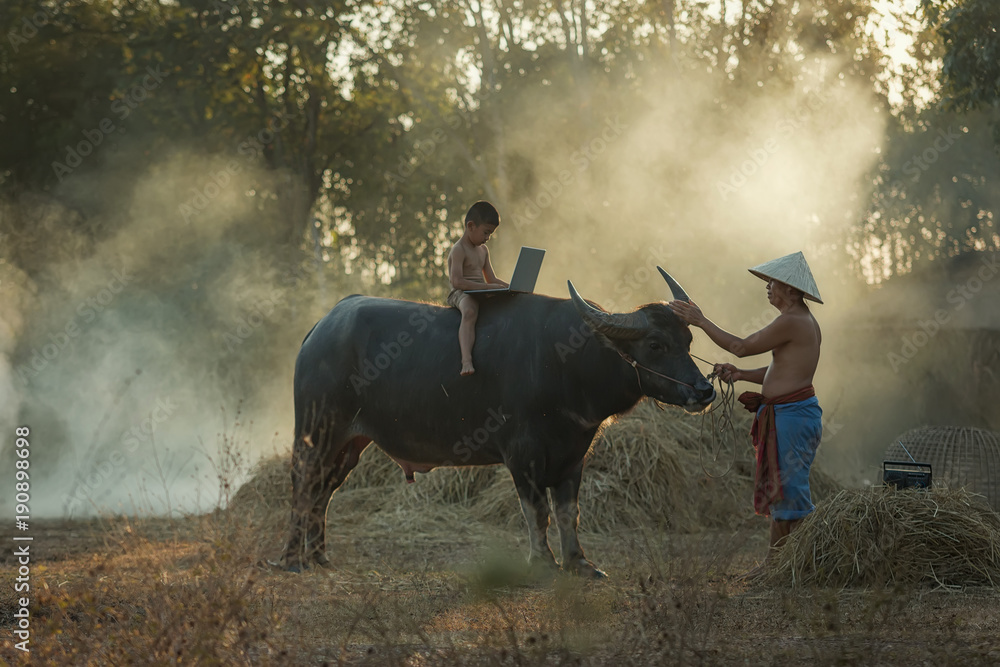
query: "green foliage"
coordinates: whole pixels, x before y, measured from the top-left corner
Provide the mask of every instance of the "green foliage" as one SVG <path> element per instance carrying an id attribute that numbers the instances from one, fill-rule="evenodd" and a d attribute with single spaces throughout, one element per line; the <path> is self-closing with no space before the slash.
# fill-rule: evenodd
<path id="1" fill-rule="evenodd" d="M 972 1 L 922 4 L 924 21 L 914 26 L 911 54 L 916 61 L 902 71 L 903 101 L 890 118 L 878 165 L 872 175 L 872 196 L 849 241 L 858 271 L 875 282 L 914 270 L 918 265 L 973 251 L 996 251 L 1000 246 L 996 221 L 1000 211 L 996 185 L 1000 175 L 1000 158 L 996 150 L 997 116 L 994 110 L 997 100 L 996 58 L 987 57 L 998 42 L 991 29 L 999 15 L 994 4 Z M 920 93 L 935 92 L 930 102 L 920 102 Z"/>
<path id="2" fill-rule="evenodd" d="M 936 29 L 945 47 L 941 73 L 944 90 L 942 102 L 949 109 L 963 111 L 996 108 L 1000 103 L 1000 16 L 1000 6 L 990 0 L 922 0 L 921 4 L 929 24 Z"/>
<path id="3" fill-rule="evenodd" d="M 123 223 L 133 184 L 165 158 L 195 153 L 254 167 L 245 195 L 259 215 L 247 215 L 230 233 L 250 248 L 271 250 L 287 263 L 314 257 L 333 277 L 349 270 L 376 290 L 384 283 L 407 295 L 443 295 L 443 251 L 458 231 L 458 219 L 472 200 L 485 197 L 495 201 L 508 222 L 520 217 L 582 145 L 601 132 L 608 117 L 627 123 L 654 114 L 664 98 L 680 100 L 711 90 L 715 108 L 693 107 L 706 124 L 752 132 L 755 120 L 740 113 L 756 101 L 813 87 L 869 89 L 875 106 L 888 115 L 883 55 L 868 27 L 878 19 L 869 0 L 749 1 L 734 7 L 692 0 L 571 3 L 419 3 L 348 0 L 322 4 L 284 0 L 180 0 L 175 3 L 55 2 L 37 14 L 30 3 L 3 3 L 0 23 L 14 27 L 0 46 L 0 76 L 10 84 L 0 97 L 0 193 L 45 192 L 81 215 L 66 223 L 85 230 L 97 218 L 105 236 Z M 892 110 L 889 153 L 874 175 L 871 210 L 847 200 L 836 210 L 789 209 L 790 220 L 816 216 L 858 220 L 855 248 L 896 235 L 911 259 L 961 251 L 979 211 L 993 210 L 986 191 L 995 176 L 992 163 L 979 154 L 958 166 L 958 150 L 921 177 L 921 186 L 900 202 L 891 187 L 929 130 L 953 121 L 927 117 L 914 93 L 941 59 L 942 100 L 954 114 L 995 106 L 998 96 L 997 9 L 988 0 L 925 2 L 919 73 L 902 71 L 904 104 Z M 548 223 L 601 225 L 593 204 L 603 202 L 629 217 L 635 204 L 612 187 L 614 165 L 594 164 L 578 182 L 594 194 L 589 202 L 562 201 L 544 213 Z M 667 185 L 649 206 L 660 206 L 713 188 L 667 153 L 650 164 L 651 174 Z M 944 236 L 937 250 L 917 247 L 924 228 L 904 229 L 928 211 Z M 62 168 L 88 136 L 102 138 L 78 168 Z M 111 179 L 115 189 L 92 188 L 88 179 Z M 163 73 L 153 86 L 143 85 L 150 70 Z M 979 128 L 979 120 L 955 117 L 954 122 Z M 104 119 L 114 122 L 113 133 L 99 131 Z M 708 204 L 696 214 L 717 216 Z"/>

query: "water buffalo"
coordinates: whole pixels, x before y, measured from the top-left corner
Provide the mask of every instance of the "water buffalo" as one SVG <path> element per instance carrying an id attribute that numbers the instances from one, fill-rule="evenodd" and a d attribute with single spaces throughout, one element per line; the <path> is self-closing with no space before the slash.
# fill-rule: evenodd
<path id="1" fill-rule="evenodd" d="M 577 538 L 578 496 L 585 455 L 598 431 L 608 418 L 631 410 L 644 395 L 699 413 L 715 400 L 712 385 L 700 374 L 688 352 L 692 338 L 689 328 L 662 302 L 647 304 L 629 313 L 611 314 L 583 300 L 569 282 L 570 300 L 532 294 L 504 294 L 487 299 L 480 310 L 474 351 L 475 375 L 460 377 L 459 311 L 422 303 L 352 295 L 339 302 L 306 336 L 297 359 L 294 381 L 295 434 L 292 465 L 293 490 L 290 532 L 284 555 L 284 565 L 295 572 L 314 563 L 328 564 L 325 549 L 326 514 L 332 495 L 356 465 L 363 450 L 373 441 L 402 467 L 408 481 L 436 467 L 505 464 L 512 476 L 529 529 L 530 559 L 556 566 L 546 535 L 551 513 L 545 489 L 552 489 L 564 569 L 592 577 L 604 576 L 585 556 Z M 675 298 L 688 299 L 680 286 L 660 268 Z"/>

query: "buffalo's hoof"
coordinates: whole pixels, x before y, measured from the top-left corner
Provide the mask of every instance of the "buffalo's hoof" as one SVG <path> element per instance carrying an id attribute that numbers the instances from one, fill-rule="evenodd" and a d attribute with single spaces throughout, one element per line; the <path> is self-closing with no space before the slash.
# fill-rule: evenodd
<path id="1" fill-rule="evenodd" d="M 302 559 L 297 558 L 293 559 L 285 558 L 280 561 L 272 561 L 268 560 L 267 564 L 273 567 L 278 568 L 291 573 L 303 573 L 311 567 L 316 566 L 322 568 L 326 568 L 330 567 L 330 561 L 324 553 L 317 553 L 310 558 Z"/>
<path id="2" fill-rule="evenodd" d="M 564 564 L 564 570 L 578 576 L 589 579 L 598 580 L 608 578 L 604 572 L 597 568 L 588 560 L 584 558 L 577 559 L 579 560 Z"/>
<path id="3" fill-rule="evenodd" d="M 288 562 L 284 560 L 277 561 L 267 560 L 266 562 L 268 566 L 288 572 L 293 573 L 301 573 L 304 569 L 301 562 L 296 561 L 292 562 Z"/>

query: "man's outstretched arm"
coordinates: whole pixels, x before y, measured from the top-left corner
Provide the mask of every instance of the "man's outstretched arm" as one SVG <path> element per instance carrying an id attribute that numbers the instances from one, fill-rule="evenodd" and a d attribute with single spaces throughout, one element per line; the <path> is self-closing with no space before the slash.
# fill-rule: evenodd
<path id="1" fill-rule="evenodd" d="M 785 316 L 780 315 L 766 327 L 744 338 L 735 335 L 725 331 L 708 319 L 694 302 L 673 301 L 668 304 L 674 313 L 687 323 L 702 328 L 709 337 L 716 345 L 740 358 L 765 353 L 790 340 L 791 336 L 790 322 Z"/>

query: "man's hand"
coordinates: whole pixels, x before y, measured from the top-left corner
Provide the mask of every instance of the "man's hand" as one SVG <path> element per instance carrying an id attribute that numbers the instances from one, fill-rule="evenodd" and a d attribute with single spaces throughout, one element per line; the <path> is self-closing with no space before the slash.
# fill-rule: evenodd
<path id="1" fill-rule="evenodd" d="M 694 301 L 687 302 L 678 300 L 670 301 L 668 305 L 675 314 L 685 322 L 694 326 L 701 327 L 707 321 L 698 305 Z"/>
<path id="2" fill-rule="evenodd" d="M 718 363 L 714 365 L 714 373 L 724 381 L 729 382 L 735 382 L 743 379 L 743 372 L 735 367 L 734 365 L 727 363 Z"/>

